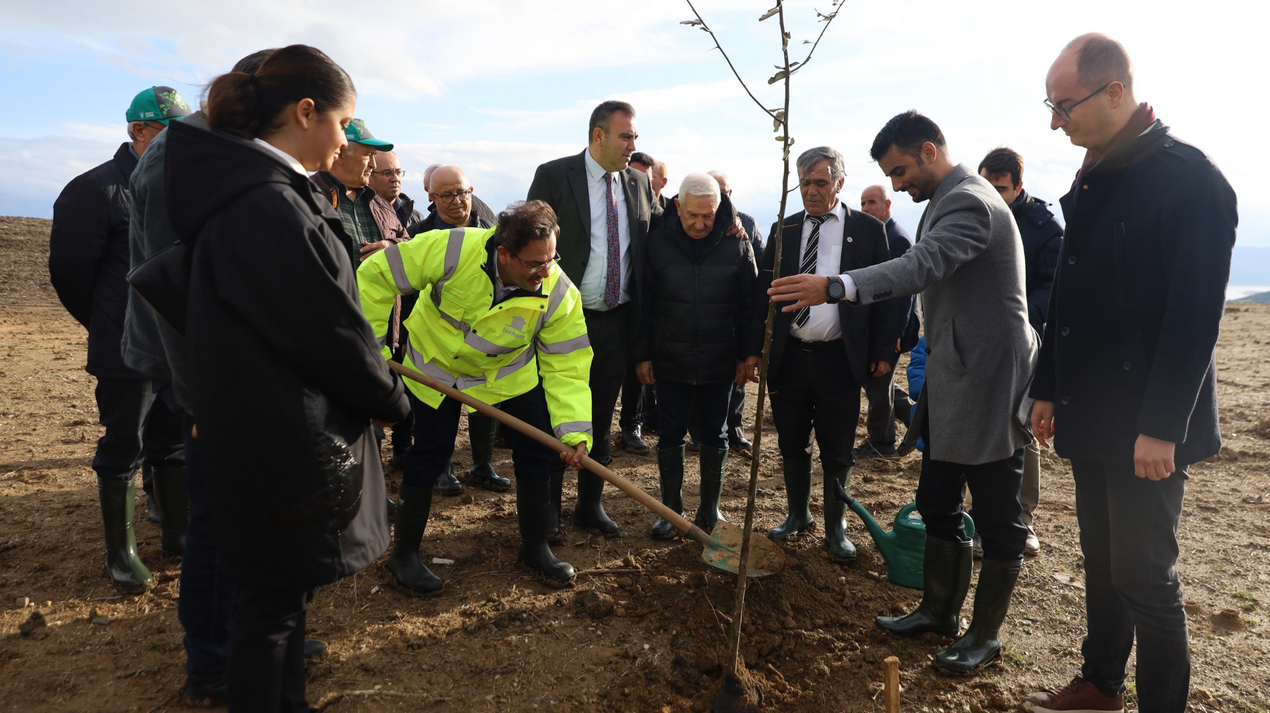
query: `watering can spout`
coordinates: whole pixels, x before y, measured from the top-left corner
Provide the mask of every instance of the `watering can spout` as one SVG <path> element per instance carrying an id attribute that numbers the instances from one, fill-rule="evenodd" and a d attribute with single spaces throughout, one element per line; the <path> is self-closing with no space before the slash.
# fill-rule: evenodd
<path id="1" fill-rule="evenodd" d="M 889 564 L 894 562 L 897 535 L 893 532 L 885 532 L 871 515 L 865 507 L 849 496 L 842 484 L 834 481 L 835 499 L 840 502 L 845 503 L 864 523 L 883 558 Z"/>

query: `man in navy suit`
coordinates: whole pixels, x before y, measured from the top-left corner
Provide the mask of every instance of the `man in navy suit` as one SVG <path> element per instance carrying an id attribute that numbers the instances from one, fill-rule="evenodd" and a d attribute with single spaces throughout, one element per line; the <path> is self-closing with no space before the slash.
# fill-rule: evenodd
<path id="1" fill-rule="evenodd" d="M 555 210 L 561 231 L 557 242 L 561 269 L 580 289 L 590 341 L 595 352 L 590 374 L 594 444 L 591 457 L 605 465 L 612 461 L 610 432 L 614 408 L 632 355 L 640 323 L 640 281 L 643 271 L 643 253 L 649 230 L 662 211 L 647 174 L 628 166 L 638 137 L 634 108 L 624 101 L 605 101 L 595 108 L 589 121 L 589 146 L 581 153 L 540 164 L 527 194 L 527 200 L 543 200 Z M 611 536 L 619 529 L 602 508 L 603 479 L 581 470 L 578 477 L 578 499 L 573 516 L 574 524 Z M 552 472 L 552 496 L 558 521 L 564 464 L 559 461 Z M 548 529 L 558 535 L 559 527 Z"/>

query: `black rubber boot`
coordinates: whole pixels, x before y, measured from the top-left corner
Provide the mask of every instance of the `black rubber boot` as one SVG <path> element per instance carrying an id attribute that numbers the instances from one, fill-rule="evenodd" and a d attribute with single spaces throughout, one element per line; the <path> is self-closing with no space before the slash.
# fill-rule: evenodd
<path id="1" fill-rule="evenodd" d="M 702 445 L 700 451 L 700 503 L 693 522 L 708 533 L 712 533 L 715 526 L 721 520 L 726 521 L 719 509 L 724 475 L 729 451 L 725 449 L 718 449 Z"/>
<path id="2" fill-rule="evenodd" d="M 518 560 L 542 575 L 548 584 L 556 586 L 566 586 L 572 583 L 576 575 L 574 568 L 568 563 L 557 558 L 551 550 L 547 540 L 547 526 L 551 507 L 551 482 L 534 481 L 518 477 L 516 481 L 518 522 L 521 535 L 521 543 Z"/>
<path id="3" fill-rule="evenodd" d="M 146 566 L 141 562 L 137 553 L 133 522 L 135 507 L 135 489 L 132 481 L 98 481 L 99 495 L 105 529 L 106 555 L 106 566 L 110 580 L 126 591 L 138 591 L 153 582 L 152 575 Z"/>
<path id="4" fill-rule="evenodd" d="M 775 541 L 786 541 L 789 537 L 811 529 L 815 524 L 809 509 L 811 484 L 812 466 L 810 457 L 798 462 L 791 462 L 788 458 L 783 463 L 783 473 L 788 505 L 788 514 L 783 524 L 769 531 L 767 537 Z"/>
<path id="5" fill-rule="evenodd" d="M 183 465 L 157 465 L 153 467 L 154 498 L 158 501 L 161 519 L 161 550 L 164 555 L 174 557 L 183 555 L 189 515 L 189 502 L 186 470 Z"/>
<path id="6" fill-rule="evenodd" d="M 446 463 L 445 469 L 439 478 L 435 486 L 436 490 L 444 495 L 451 496 L 456 496 L 462 493 L 464 488 L 462 483 L 459 481 L 454 472 L 453 463 L 452 459 L 448 459 Z"/>
<path id="7" fill-rule="evenodd" d="M 605 481 L 598 476 L 588 472 L 578 471 L 578 496 L 573 515 L 573 523 L 577 526 L 596 531 L 606 536 L 618 534 L 619 529 L 615 522 L 611 520 L 605 511 L 602 504 L 602 493 Z"/>
<path id="8" fill-rule="evenodd" d="M 950 646 L 936 656 L 936 662 L 941 668 L 958 673 L 970 673 L 998 659 L 1001 651 L 1000 629 L 1008 610 L 1011 597 L 1022 565 L 1021 561 L 1001 562 L 984 559 L 982 563 L 975 596 L 973 619 L 965 634 Z"/>
<path id="9" fill-rule="evenodd" d="M 471 413 L 469 417 L 469 437 L 474 464 L 468 475 L 471 481 L 489 489 L 499 491 L 510 491 L 511 481 L 497 474 L 492 464 L 494 441 L 498 422 L 490 417 L 477 413 Z"/>
<path id="10" fill-rule="evenodd" d="M 911 613 L 900 617 L 876 617 L 877 628 L 899 636 L 914 636 L 929 632 L 942 636 L 955 637 L 960 629 L 960 611 L 968 591 L 973 565 L 972 546 L 970 542 L 961 543 L 944 541 L 927 536 L 923 562 L 923 598 L 917 609 Z"/>
<path id="11" fill-rule="evenodd" d="M 679 447 L 665 450 L 657 449 L 657 456 L 660 479 L 662 503 L 679 514 L 683 514 L 682 484 L 684 479 L 685 447 L 681 444 Z M 665 540 L 674 538 L 678 529 L 664 518 L 658 517 L 651 529 L 652 539 Z"/>
<path id="12" fill-rule="evenodd" d="M 552 544 L 563 544 L 562 530 L 560 525 L 561 520 L 562 497 L 564 468 L 553 468 L 551 472 L 550 489 L 551 506 L 548 512 L 547 531 L 548 541 Z"/>
<path id="13" fill-rule="evenodd" d="M 428 594 L 440 590 L 443 585 L 442 580 L 429 570 L 420 558 L 419 550 L 430 512 L 433 494 L 431 489 L 407 486 L 403 484 L 400 488 L 397 509 L 394 516 L 393 541 L 390 557 L 386 563 L 387 568 L 401 585 L 417 593 Z"/>
<path id="14" fill-rule="evenodd" d="M 845 535 L 845 515 L 847 504 L 837 499 L 837 486 L 841 486 L 842 492 L 848 492 L 851 484 L 852 468 L 826 473 L 823 486 L 823 506 L 825 525 L 824 545 L 832 560 L 844 563 L 854 561 L 857 556 L 857 548 Z"/>

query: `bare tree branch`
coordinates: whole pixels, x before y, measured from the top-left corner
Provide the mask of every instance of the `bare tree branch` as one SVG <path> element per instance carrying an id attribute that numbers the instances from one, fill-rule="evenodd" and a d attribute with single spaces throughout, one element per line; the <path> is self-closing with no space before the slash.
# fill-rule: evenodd
<path id="1" fill-rule="evenodd" d="M 800 63 L 797 62 L 793 63 L 798 68 L 792 71 L 800 70 L 806 66 L 817 47 L 821 39 L 832 22 L 837 16 L 841 8 L 835 10 L 827 16 L 822 16 L 827 18 L 822 28 L 821 32 L 816 39 L 804 60 Z"/>
<path id="2" fill-rule="evenodd" d="M 700 24 L 700 27 L 710 35 L 716 46 L 723 56 L 728 65 L 746 92 L 755 103 L 762 110 L 775 120 L 781 121 L 773 111 L 769 109 L 758 100 L 750 90 L 745 82 L 738 72 L 719 42 L 717 37 L 705 22 L 690 0 L 686 0 Z"/>

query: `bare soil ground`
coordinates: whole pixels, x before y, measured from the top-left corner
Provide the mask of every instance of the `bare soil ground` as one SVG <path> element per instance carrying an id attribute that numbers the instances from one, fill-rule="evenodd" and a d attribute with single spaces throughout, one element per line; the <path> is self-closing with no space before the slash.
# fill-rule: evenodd
<path id="1" fill-rule="evenodd" d="M 608 540 L 573 530 L 557 552 L 581 572 L 572 590 L 552 590 L 518 567 L 514 496 L 470 488 L 458 498 L 436 498 L 423 555 L 455 560 L 435 568 L 447 583 L 441 595 L 423 599 L 405 594 L 378 563 L 358 576 L 318 590 L 309 618 L 310 635 L 328 642 L 330 652 L 309 664 L 309 701 L 327 711 L 706 711 L 726 660 L 726 632 L 735 579 L 703 564 L 695 543 L 655 543 L 645 534 L 654 517 L 609 488 L 605 504 L 624 534 Z M 160 555 L 158 529 L 141 518 L 137 525 L 140 553 L 155 575 L 155 586 L 138 596 L 121 596 L 104 576 L 101 523 L 91 460 L 99 434 L 91 377 L 83 371 L 86 334 L 61 308 L 46 278 L 48 221 L 0 217 L 0 711 L 156 711 L 184 709 L 184 652 L 177 614 L 179 561 Z M 1069 466 L 1046 453 L 1036 525 L 1044 550 L 1026 565 L 1004 633 L 1007 644 L 1002 662 L 973 677 L 938 674 L 931 659 L 947 639 L 896 640 L 874 629 L 873 617 L 910 610 L 920 593 L 887 582 L 885 565 L 860 522 L 850 519 L 849 534 L 862 550 L 856 564 L 843 567 L 826 560 L 815 537 L 787 546 L 791 567 L 751 587 L 742 653 L 765 692 L 765 711 L 881 711 L 882 659 L 894 654 L 900 658 L 904 711 L 1011 711 L 1027 691 L 1062 685 L 1078 671 L 1083 628 L 1083 577 Z M 1270 305 L 1229 304 L 1217 352 L 1225 445 L 1219 456 L 1194 468 L 1183 518 L 1181 570 L 1187 598 L 1194 663 L 1192 711 L 1269 711 L 1270 702 L 1270 427 Z M 886 524 L 915 491 L 919 457 L 859 464 L 853 493 Z M 760 533 L 781 522 L 786 504 L 773 437 L 763 447 L 757 526 Z M 731 458 L 723 509 L 732 522 L 742 521 L 749 458 Z M 619 452 L 614 469 L 656 493 L 656 460 Z M 465 472 L 471 458 L 463 435 L 455 465 Z M 691 508 L 697 497 L 694 463 L 684 495 Z M 24 636 L 19 628 L 38 614 L 46 624 Z M 499 450 L 495 465 L 510 476 L 510 453 Z M 571 483 L 566 488 L 566 511 L 574 497 Z"/>

